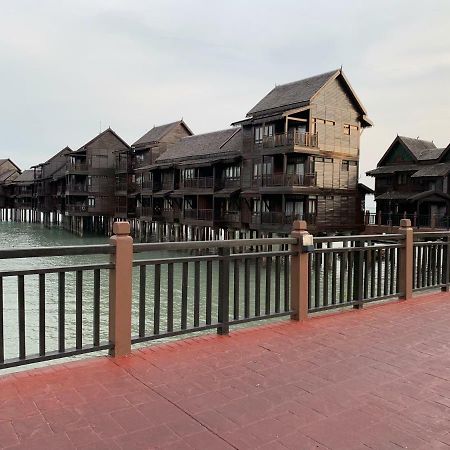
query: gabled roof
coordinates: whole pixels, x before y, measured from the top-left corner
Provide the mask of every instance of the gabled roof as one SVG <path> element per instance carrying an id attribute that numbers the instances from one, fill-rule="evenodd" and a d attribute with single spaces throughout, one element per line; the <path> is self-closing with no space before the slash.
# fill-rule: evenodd
<path id="1" fill-rule="evenodd" d="M 423 165 L 418 171 L 411 176 L 415 178 L 426 177 L 435 177 L 446 176 L 450 171 L 450 163 L 436 163 L 438 164 Z"/>
<path id="2" fill-rule="evenodd" d="M 17 170 L 13 169 L 12 170 L 6 171 L 2 173 L 0 173 L 0 183 L 5 183 L 3 182 L 9 181 L 10 177 L 11 177 L 15 174 L 19 175 L 19 173 Z"/>
<path id="3" fill-rule="evenodd" d="M 246 115 L 249 116 L 265 111 L 285 106 L 298 105 L 300 106 L 308 103 L 311 99 L 323 86 L 339 72 L 339 70 L 335 70 L 297 81 L 277 86 L 274 88 L 251 109 Z"/>
<path id="4" fill-rule="evenodd" d="M 252 116 L 266 115 L 270 112 L 274 112 L 282 108 L 289 108 L 291 109 L 308 105 L 319 92 L 323 88 L 330 82 L 339 77 L 345 85 L 349 92 L 351 97 L 361 113 L 360 119 L 364 126 L 372 126 L 372 122 L 366 117 L 367 112 L 341 69 L 328 72 L 297 81 L 277 86 L 273 89 L 247 113 L 247 117 Z"/>
<path id="5" fill-rule="evenodd" d="M 420 167 L 416 164 L 393 164 L 391 165 L 381 166 L 366 172 L 366 175 L 370 176 L 394 174 L 394 173 L 399 172 L 417 171 Z"/>
<path id="6" fill-rule="evenodd" d="M 10 158 L 6 158 L 4 159 L 0 159 L 0 167 L 5 163 L 9 161 L 14 167 L 16 167 L 17 170 L 20 171 L 20 169 Z"/>
<path id="7" fill-rule="evenodd" d="M 71 148 L 68 146 L 66 146 L 60 151 L 51 157 L 46 161 L 44 163 L 38 164 L 38 166 L 47 165 L 53 161 L 55 159 L 60 156 L 65 155 L 72 152 Z"/>
<path id="8" fill-rule="evenodd" d="M 229 154 L 240 153 L 241 145 L 240 129 L 231 128 L 223 130 L 202 134 L 190 136 L 182 138 L 179 142 L 169 145 L 165 153 L 158 157 L 156 162 L 161 163 L 183 159 L 191 158 L 214 157 L 223 154 Z"/>
<path id="9" fill-rule="evenodd" d="M 436 159 L 440 156 L 444 149 L 437 149 L 435 145 L 432 141 L 428 141 L 402 136 L 398 136 L 398 140 L 410 151 L 417 160 L 429 160 Z"/>
<path id="10" fill-rule="evenodd" d="M 14 183 L 29 184 L 33 183 L 34 181 L 34 170 L 28 169 L 24 171 L 14 180 Z"/>
<path id="11" fill-rule="evenodd" d="M 173 129 L 180 124 L 185 127 L 189 134 L 193 136 L 193 133 L 183 120 L 178 121 L 158 126 L 155 126 L 135 142 L 131 146 L 137 146 L 141 145 L 154 143 L 158 142 Z"/>
<path id="12" fill-rule="evenodd" d="M 113 130 L 110 127 L 100 133 L 82 146 L 77 150 L 72 153 L 84 152 L 88 146 L 104 135 L 108 133 L 111 133 L 127 147 L 129 148 L 129 145 Z"/>

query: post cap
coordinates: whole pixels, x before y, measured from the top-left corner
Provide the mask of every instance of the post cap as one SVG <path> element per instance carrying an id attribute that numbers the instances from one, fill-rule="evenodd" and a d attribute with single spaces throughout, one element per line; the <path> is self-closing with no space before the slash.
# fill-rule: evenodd
<path id="1" fill-rule="evenodd" d="M 306 231 L 307 229 L 307 222 L 303 220 L 295 220 L 293 223 L 293 231 Z"/>
<path id="2" fill-rule="evenodd" d="M 411 220 L 409 219 L 401 219 L 400 222 L 400 227 L 403 228 L 411 227 Z"/>
<path id="3" fill-rule="evenodd" d="M 119 222 L 114 222 L 113 225 L 113 233 L 117 235 L 129 235 L 130 233 L 131 228 L 130 227 L 130 223 L 126 221 L 121 221 Z"/>

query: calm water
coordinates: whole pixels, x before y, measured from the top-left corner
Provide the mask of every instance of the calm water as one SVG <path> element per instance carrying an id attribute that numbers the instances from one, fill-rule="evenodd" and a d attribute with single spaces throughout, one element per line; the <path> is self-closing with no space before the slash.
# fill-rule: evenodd
<path id="1" fill-rule="evenodd" d="M 40 225 L 34 224 L 0 222 L 0 248 L 8 248 L 101 244 L 109 242 L 107 237 L 92 236 L 78 237 L 58 228 L 47 229 Z M 4 297 L 5 347 L 5 358 L 18 357 L 17 277 L 5 277 L 3 281 Z M 37 275 L 25 276 L 26 340 L 27 354 L 36 354 L 38 350 L 38 338 L 39 334 L 38 321 L 39 304 L 38 291 L 39 287 Z M 107 262 L 109 256 L 93 255 L 94 256 L 46 257 L 10 260 L 0 260 L 0 271 Z M 45 290 L 46 296 L 46 346 L 48 351 L 57 350 L 58 324 L 58 283 L 57 274 L 47 274 Z M 83 272 L 83 344 L 92 344 L 93 290 L 93 272 Z M 75 273 L 66 273 L 66 348 L 75 347 Z M 108 341 L 108 271 L 101 271 L 101 341 Z M 153 332 L 154 266 L 148 266 L 146 281 L 146 328 L 148 335 Z M 179 329 L 182 279 L 182 264 L 174 264 L 174 330 Z M 200 262 L 200 325 L 205 324 L 206 310 L 206 262 Z M 133 279 L 133 335 L 138 335 L 139 273 L 139 268 L 135 268 Z M 161 265 L 161 333 L 166 327 L 167 265 Z M 194 270 L 194 263 L 189 263 L 188 292 L 188 326 L 193 326 Z M 213 296 L 213 323 L 217 313 L 218 266 L 214 261 L 212 274 Z M 180 257 L 188 253 L 172 252 L 141 253 L 138 258 Z M 252 265 L 250 273 L 251 313 L 254 314 L 255 273 Z M 260 287 L 261 303 L 261 311 L 264 310 L 266 268 L 262 267 Z M 244 310 L 243 298 L 244 286 L 243 264 L 241 265 L 239 288 L 241 317 Z M 270 284 L 272 309 L 275 296 L 274 278 L 275 274 L 273 264 Z M 230 274 L 230 308 L 233 301 L 233 271 L 231 267 Z M 281 280 L 281 305 L 284 301 L 283 280 Z"/>

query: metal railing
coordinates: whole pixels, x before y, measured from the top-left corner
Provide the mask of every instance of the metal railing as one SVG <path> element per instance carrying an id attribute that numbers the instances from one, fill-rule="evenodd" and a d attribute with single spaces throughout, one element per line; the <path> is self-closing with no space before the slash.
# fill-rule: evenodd
<path id="1" fill-rule="evenodd" d="M 263 148 L 272 148 L 282 146 L 290 146 L 313 147 L 313 148 L 318 147 L 318 137 L 317 133 L 309 133 L 307 132 L 303 133 L 295 131 L 286 133 L 276 134 L 272 136 L 265 136 L 262 141 Z"/>
<path id="2" fill-rule="evenodd" d="M 352 306 L 360 307 L 363 303 L 398 296 L 400 292 L 398 282 L 399 260 L 400 249 L 403 245 L 404 235 L 400 234 L 392 234 L 388 235 L 368 235 L 341 237 L 320 237 L 314 239 L 315 246 L 314 251 L 310 258 L 309 265 L 310 280 L 308 309 L 312 312 L 345 306 Z"/>
<path id="3" fill-rule="evenodd" d="M 413 227 L 418 228 L 427 228 L 450 229 L 450 216 L 442 215 L 441 214 L 425 215 L 414 213 L 372 213 L 366 212 L 365 217 L 365 225 L 371 225 L 394 226 L 399 226 L 402 219 L 410 219 Z"/>
<path id="4" fill-rule="evenodd" d="M 289 296 L 290 256 L 294 255 L 296 251 L 282 249 L 296 242 L 292 237 L 281 239 L 267 239 L 168 243 L 152 244 L 134 244 L 134 253 L 156 253 L 154 258 L 135 259 L 133 266 L 139 269 L 138 335 L 131 339 L 134 343 L 216 328 L 220 334 L 227 334 L 230 326 L 253 321 L 283 316 L 291 314 Z M 158 255 L 165 250 L 181 252 L 186 250 L 201 252 L 198 256 L 181 256 L 162 258 Z M 162 296 L 162 285 L 168 286 Z"/>
<path id="5" fill-rule="evenodd" d="M 202 221 L 212 221 L 213 219 L 213 210 L 211 209 L 185 209 L 184 212 L 184 218 L 187 219 Z"/>
<path id="6" fill-rule="evenodd" d="M 316 173 L 300 175 L 296 174 L 282 174 L 273 174 L 263 175 L 261 178 L 261 185 L 269 187 L 279 187 L 286 186 L 290 187 L 297 186 L 316 186 Z"/>
<path id="7" fill-rule="evenodd" d="M 180 180 L 180 189 L 184 188 L 185 189 L 210 189 L 214 188 L 214 177 L 197 177 L 193 178 Z"/>
<path id="8" fill-rule="evenodd" d="M 111 348 L 107 338 L 103 336 L 107 330 L 107 324 L 102 331 L 100 318 L 109 315 L 103 310 L 108 307 L 102 299 L 101 280 L 105 272 L 113 268 L 110 263 L 63 266 L 46 265 L 41 268 L 0 270 L 0 368 L 12 367 Z M 0 250 L 0 259 L 15 262 L 21 258 L 27 258 L 27 265 L 30 258 L 40 258 L 69 256 L 108 255 L 114 252 L 114 247 L 107 244 L 90 246 L 54 247 Z M 35 326 L 27 327 L 27 321 L 31 313 L 37 314 L 37 334 L 33 334 Z M 49 342 L 48 329 L 57 327 L 57 337 Z M 88 299 L 84 295 L 86 284 L 92 285 L 91 295 Z M 8 309 L 17 310 L 15 319 L 8 313 Z M 70 314 L 74 320 L 69 327 L 67 318 Z M 9 348 L 4 343 L 18 343 Z M 84 332 L 89 328 L 89 336 Z M 33 296 L 27 295 L 33 290 Z M 11 354 L 13 347 L 16 354 Z"/>

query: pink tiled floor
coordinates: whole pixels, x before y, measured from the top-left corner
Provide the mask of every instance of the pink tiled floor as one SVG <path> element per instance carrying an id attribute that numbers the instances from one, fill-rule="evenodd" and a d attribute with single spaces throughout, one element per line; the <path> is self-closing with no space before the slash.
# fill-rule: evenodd
<path id="1" fill-rule="evenodd" d="M 420 297 L 408 302 L 394 303 L 312 319 L 302 324 L 287 322 L 232 332 L 229 337 L 211 335 L 158 345 L 134 352 L 131 357 L 114 360 L 105 357 L 53 366 L 0 377 L 0 448 L 49 449 L 148 449 L 153 448 L 176 449 L 343 449 L 450 449 L 450 295 L 441 293 Z"/>

